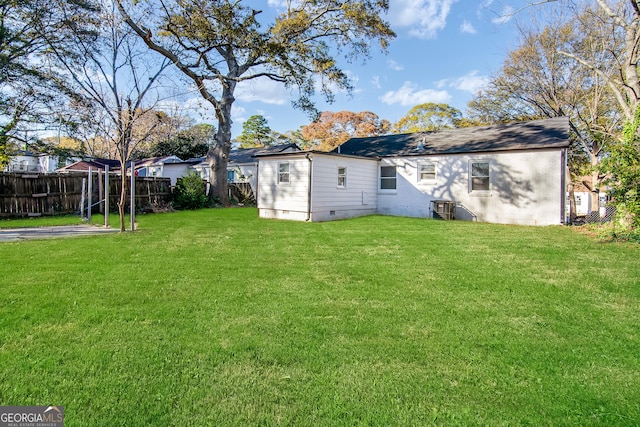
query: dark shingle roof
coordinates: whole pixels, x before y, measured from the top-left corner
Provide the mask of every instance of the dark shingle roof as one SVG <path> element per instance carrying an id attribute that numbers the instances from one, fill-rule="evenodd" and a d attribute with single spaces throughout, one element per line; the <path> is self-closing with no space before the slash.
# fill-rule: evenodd
<path id="1" fill-rule="evenodd" d="M 64 167 L 57 169 L 60 171 L 86 171 L 90 167 L 97 170 L 98 169 L 104 170 L 105 166 L 109 166 L 110 170 L 112 171 L 120 168 L 120 163 L 118 160 L 110 159 L 94 158 L 94 159 L 78 161 Z"/>
<path id="2" fill-rule="evenodd" d="M 256 160 L 252 158 L 258 155 L 269 154 L 273 154 L 291 151 L 300 151 L 300 148 L 296 144 L 292 143 L 291 144 L 279 145 L 256 148 L 232 150 L 229 156 L 229 163 L 243 164 L 244 163 L 252 163 Z"/>
<path id="3" fill-rule="evenodd" d="M 368 157 L 385 157 L 486 152 L 551 148 L 565 148 L 569 146 L 569 123 L 566 117 L 488 126 L 450 129 L 437 131 L 363 138 L 352 138 L 335 150 L 341 154 Z"/>

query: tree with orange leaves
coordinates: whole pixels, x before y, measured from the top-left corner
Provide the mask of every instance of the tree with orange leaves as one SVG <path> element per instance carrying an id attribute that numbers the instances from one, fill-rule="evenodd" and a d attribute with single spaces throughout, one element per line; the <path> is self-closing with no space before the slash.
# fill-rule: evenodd
<path id="1" fill-rule="evenodd" d="M 367 111 L 357 113 L 349 111 L 344 111 L 336 112 L 324 111 L 315 121 L 308 125 L 302 127 L 301 131 L 304 139 L 312 142 L 313 148 L 322 151 L 330 151 L 353 137 L 367 137 L 381 135 L 388 132 L 390 125 L 389 121 L 380 118 L 374 113 Z"/>

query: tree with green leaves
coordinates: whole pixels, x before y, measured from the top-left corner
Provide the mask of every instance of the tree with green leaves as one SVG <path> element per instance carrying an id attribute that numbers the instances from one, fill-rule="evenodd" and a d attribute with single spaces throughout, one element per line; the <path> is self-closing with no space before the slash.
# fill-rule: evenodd
<path id="1" fill-rule="evenodd" d="M 273 20 L 267 17 L 261 22 L 262 12 L 254 7 L 254 2 L 238 0 L 184 0 L 138 1 L 130 4 L 123 0 L 117 0 L 120 10 L 127 22 L 150 49 L 167 58 L 192 81 L 202 97 L 214 107 L 218 123 L 216 137 L 207 157 L 210 166 L 213 194 L 224 206 L 228 204 L 226 165 L 231 147 L 232 111 L 237 85 L 261 79 L 268 79 L 298 90 L 298 96 L 293 105 L 315 115 L 313 99 L 317 86 L 328 101 L 332 101 L 334 90 L 353 90 L 347 74 L 338 66 L 337 55 L 343 52 L 349 59 L 366 58 L 372 45 L 377 42 L 384 52 L 395 34 L 381 16 L 388 10 L 388 0 L 345 0 L 287 1 L 282 10 Z"/>
<path id="2" fill-rule="evenodd" d="M 629 231 L 636 234 L 640 229 L 640 137 L 638 136 L 640 127 L 640 111 L 638 111 L 634 121 L 625 123 L 622 140 L 611 143 L 607 148 L 607 154 L 599 165 L 599 169 L 606 174 L 605 182 L 610 186 L 609 194 L 618 211 L 618 216 Z"/>
<path id="3" fill-rule="evenodd" d="M 243 123 L 243 130 L 241 134 L 237 139 L 241 148 L 247 148 L 262 147 L 272 145 L 274 141 L 274 133 L 268 125 L 267 119 L 261 115 L 253 115 Z"/>
<path id="4" fill-rule="evenodd" d="M 174 155 L 184 160 L 206 156 L 215 135 L 215 126 L 208 124 L 199 124 L 185 130 L 179 131 L 169 139 L 157 142 L 152 148 L 149 154 L 152 157 L 167 156 Z"/>
<path id="5" fill-rule="evenodd" d="M 391 127 L 392 133 L 410 133 L 430 131 L 434 131 L 449 128 L 453 128 L 457 127 L 462 118 L 462 113 L 457 109 L 447 104 L 439 103 L 425 103 L 414 107 L 403 117 Z"/>
<path id="6" fill-rule="evenodd" d="M 274 132 L 275 140 L 273 145 L 277 145 L 296 144 L 299 148 L 304 149 L 309 149 L 313 147 L 313 142 L 306 140 L 302 134 L 302 129 L 297 130 L 289 130 L 284 133 Z"/>
<path id="7" fill-rule="evenodd" d="M 81 26 L 89 20 L 88 16 L 96 9 L 89 2 L 65 0 L 0 0 L 0 169 L 8 163 L 11 143 L 27 143 L 21 136 L 20 127 L 24 125 L 26 129 L 35 123 L 39 124 L 56 122 L 59 117 L 55 112 L 67 97 L 76 95 L 70 91 L 50 60 L 50 49 L 52 45 L 72 58 L 76 53 L 68 37 L 71 28 Z M 83 39 L 92 39 L 92 34 L 86 30 L 83 34 Z"/>

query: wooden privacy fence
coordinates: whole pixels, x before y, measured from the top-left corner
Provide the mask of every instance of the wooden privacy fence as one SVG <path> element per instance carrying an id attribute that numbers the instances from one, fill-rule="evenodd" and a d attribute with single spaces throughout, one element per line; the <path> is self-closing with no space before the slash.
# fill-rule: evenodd
<path id="1" fill-rule="evenodd" d="M 81 202 L 87 203 L 88 173 L 58 174 L 36 174 L 0 173 L 0 217 L 31 216 L 49 215 L 69 213 L 79 213 Z M 136 208 L 143 209 L 155 203 L 169 202 L 171 198 L 171 183 L 169 178 L 158 178 L 136 177 L 135 181 L 136 193 Z M 93 210 L 104 211 L 104 204 L 98 202 L 104 199 L 104 173 L 93 173 L 91 185 L 92 192 L 91 199 L 94 206 Z M 117 210 L 121 185 L 120 175 L 110 174 L 109 179 L 109 207 L 111 211 Z M 127 178 L 127 191 L 129 195 L 130 178 Z M 127 196 L 127 206 L 130 201 Z"/>

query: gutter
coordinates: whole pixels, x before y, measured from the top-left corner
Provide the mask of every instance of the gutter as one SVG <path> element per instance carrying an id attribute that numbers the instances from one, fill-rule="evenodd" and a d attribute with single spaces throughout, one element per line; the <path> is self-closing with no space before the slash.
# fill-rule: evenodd
<path id="1" fill-rule="evenodd" d="M 259 159 L 256 159 L 255 166 L 256 164 L 256 183 L 255 187 L 254 196 L 257 209 L 258 208 L 259 208 L 258 204 L 259 196 L 259 187 L 260 183 L 259 178 Z"/>
<path id="2" fill-rule="evenodd" d="M 561 181 L 561 225 L 567 225 L 568 223 L 566 220 L 566 209 L 567 185 L 568 163 L 568 149 L 566 148 L 561 151 L 561 162 L 562 166 Z"/>
<path id="3" fill-rule="evenodd" d="M 305 221 L 309 222 L 311 219 L 311 211 L 312 207 L 311 203 L 312 191 L 312 165 L 313 165 L 311 156 L 308 152 L 305 156 L 309 163 L 308 183 L 307 206 L 306 220 Z"/>

